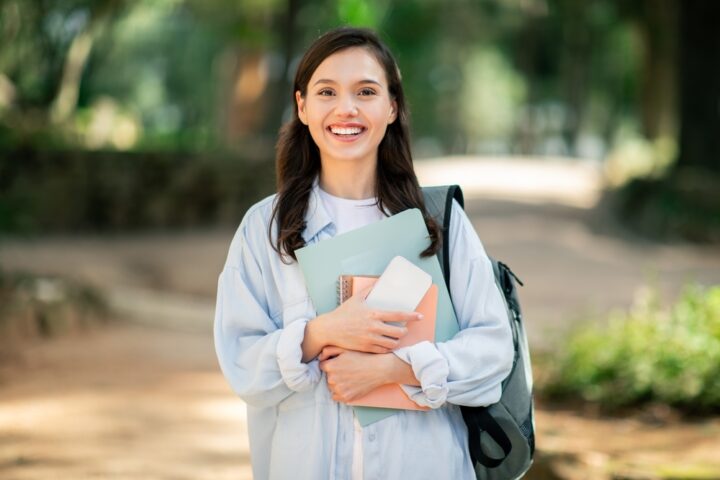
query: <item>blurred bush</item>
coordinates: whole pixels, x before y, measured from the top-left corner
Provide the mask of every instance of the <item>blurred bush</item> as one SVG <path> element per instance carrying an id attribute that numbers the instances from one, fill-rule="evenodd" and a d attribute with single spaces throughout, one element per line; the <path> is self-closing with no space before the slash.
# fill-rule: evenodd
<path id="1" fill-rule="evenodd" d="M 95 323 L 107 320 L 111 315 L 104 297 L 94 288 L 69 280 L 52 277 L 42 277 L 21 273 L 11 273 L 0 270 L 0 344 L 6 347 L 21 339 L 37 337 L 48 337 L 83 328 Z"/>
<path id="2" fill-rule="evenodd" d="M 59 231 L 120 231 L 130 229 L 178 228 L 201 226 L 237 225 L 248 206 L 274 191 L 274 167 L 271 162 L 241 160 L 236 157 L 208 154 L 190 154 L 66 151 L 45 152 L 34 149 L 14 151 L 0 157 L 0 232 L 35 233 Z"/>
<path id="3" fill-rule="evenodd" d="M 651 238 L 671 240 L 681 239 L 694 242 L 711 243 L 720 243 L 720 175 L 706 169 L 686 167 L 675 167 L 669 175 L 639 177 L 616 189 L 607 191 L 603 200 L 621 219 L 628 228 Z"/>
<path id="4" fill-rule="evenodd" d="M 606 327 L 592 326 L 583 328 L 569 337 L 564 352 L 557 357 L 541 390 L 553 398 L 579 397 L 609 407 L 637 405 L 646 402 L 659 402 L 694 411 L 716 411 L 720 409 L 720 286 L 704 289 L 697 286 L 689 286 L 674 305 L 663 308 L 655 291 L 648 289 L 637 295 L 633 308 L 628 312 L 613 316 Z"/>

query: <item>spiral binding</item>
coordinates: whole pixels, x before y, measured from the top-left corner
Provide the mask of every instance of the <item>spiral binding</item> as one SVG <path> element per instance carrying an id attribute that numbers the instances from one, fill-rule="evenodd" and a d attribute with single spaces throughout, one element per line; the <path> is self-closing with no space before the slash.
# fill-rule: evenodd
<path id="1" fill-rule="evenodd" d="M 352 289 L 353 277 L 350 275 L 340 275 L 337 286 L 337 293 L 338 305 L 348 299 L 352 294 Z"/>

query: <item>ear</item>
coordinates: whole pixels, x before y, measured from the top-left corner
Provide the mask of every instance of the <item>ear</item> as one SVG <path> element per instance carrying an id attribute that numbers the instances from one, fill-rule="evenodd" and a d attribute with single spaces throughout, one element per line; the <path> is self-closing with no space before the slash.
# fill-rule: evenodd
<path id="1" fill-rule="evenodd" d="M 295 91 L 295 97 L 297 106 L 298 116 L 301 122 L 306 125 L 308 124 L 307 120 L 307 116 L 305 110 L 305 100 L 300 91 Z"/>
<path id="2" fill-rule="evenodd" d="M 393 123 L 397 118 L 397 103 L 394 99 L 391 103 L 391 107 L 389 116 L 388 121 L 388 125 Z"/>

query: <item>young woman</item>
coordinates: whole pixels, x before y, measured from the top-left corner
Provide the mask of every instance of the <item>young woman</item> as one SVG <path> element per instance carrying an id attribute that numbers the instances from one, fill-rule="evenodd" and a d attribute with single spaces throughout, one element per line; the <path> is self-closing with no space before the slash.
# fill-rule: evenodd
<path id="1" fill-rule="evenodd" d="M 325 34 L 311 45 L 298 66 L 293 92 L 296 108 L 292 119 L 281 131 L 277 149 L 277 193 L 249 209 L 230 246 L 227 261 L 219 279 L 215 329 L 216 349 L 222 371 L 237 394 L 246 402 L 252 465 L 255 479 L 474 479 L 467 444 L 467 432 L 458 405 L 480 406 L 496 402 L 500 396 L 500 384 L 511 368 L 513 347 L 503 301 L 494 281 L 491 264 L 470 222 L 458 204 L 454 205 L 450 230 L 451 296 L 461 330 L 451 341 L 434 344 L 426 342 L 394 351 L 406 328 L 401 324 L 418 320 L 415 313 L 372 311 L 364 303 L 364 291 L 329 313 L 316 316 L 293 251 L 410 208 L 422 211 L 431 237 L 423 256 L 433 255 L 440 246 L 441 231 L 425 211 L 422 194 L 413 169 L 409 144 L 408 117 L 398 68 L 388 48 L 369 30 L 340 27 Z M 402 411 L 362 429 L 347 402 L 385 383 L 403 383 L 415 402 L 432 408 L 428 411 Z"/>

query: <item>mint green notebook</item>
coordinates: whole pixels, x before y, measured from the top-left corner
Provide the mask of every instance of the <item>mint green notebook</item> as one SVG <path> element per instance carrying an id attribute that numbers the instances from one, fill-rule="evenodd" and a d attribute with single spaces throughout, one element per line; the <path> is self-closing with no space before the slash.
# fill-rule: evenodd
<path id="1" fill-rule="evenodd" d="M 447 341 L 457 333 L 459 328 L 437 257 L 421 258 L 420 254 L 429 244 L 429 235 L 419 209 L 410 209 L 372 224 L 302 248 L 295 252 L 310 296 L 318 315 L 337 308 L 337 282 L 341 274 L 360 275 L 380 275 L 392 258 L 400 254 L 431 275 L 434 284 L 438 285 L 438 306 L 435 335 L 436 342 Z M 394 414 L 397 410 L 371 407 L 354 407 L 359 422 L 365 426 Z"/>

